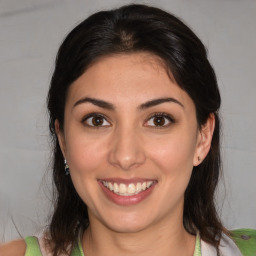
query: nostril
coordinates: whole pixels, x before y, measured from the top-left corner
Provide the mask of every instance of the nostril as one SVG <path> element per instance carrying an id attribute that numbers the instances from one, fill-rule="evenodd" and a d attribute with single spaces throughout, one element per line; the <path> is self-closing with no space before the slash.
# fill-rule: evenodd
<path id="1" fill-rule="evenodd" d="M 140 153 L 137 153 L 133 155 L 123 155 L 115 153 L 112 152 L 109 157 L 109 161 L 112 165 L 124 170 L 127 170 L 138 167 L 144 163 L 146 158 L 145 158 L 144 154 Z"/>
<path id="2" fill-rule="evenodd" d="M 140 144 L 137 136 L 134 135 L 136 135 L 133 131 L 129 131 L 128 127 L 127 129 L 119 130 L 119 131 L 118 135 L 117 132 L 114 137 L 112 137 L 110 150 L 109 152 L 108 159 L 110 164 L 123 170 L 128 170 L 132 168 L 137 168 L 135 167 L 139 166 L 145 162 L 145 155 L 143 149 Z"/>

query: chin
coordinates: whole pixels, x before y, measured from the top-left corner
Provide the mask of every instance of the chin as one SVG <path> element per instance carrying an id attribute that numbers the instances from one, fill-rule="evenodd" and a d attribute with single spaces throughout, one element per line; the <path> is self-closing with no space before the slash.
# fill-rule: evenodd
<path id="1" fill-rule="evenodd" d="M 137 233 L 145 229 L 147 225 L 141 225 L 141 223 L 139 224 L 132 224 L 132 225 L 128 223 L 123 223 L 122 221 L 122 223 L 109 226 L 107 227 L 110 229 L 115 232 L 120 233 Z"/>
<path id="2" fill-rule="evenodd" d="M 121 233 L 136 233 L 141 231 L 145 229 L 150 226 L 151 222 L 151 221 L 145 218 L 145 213 L 139 215 L 134 215 L 130 213 L 126 217 L 125 214 L 124 214 L 114 218 L 112 217 L 105 221 L 105 225 L 110 229 L 116 232 Z"/>

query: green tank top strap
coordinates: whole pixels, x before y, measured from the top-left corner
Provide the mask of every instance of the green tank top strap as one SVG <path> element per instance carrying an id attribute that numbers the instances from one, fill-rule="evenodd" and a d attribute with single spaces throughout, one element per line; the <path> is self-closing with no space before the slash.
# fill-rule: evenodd
<path id="1" fill-rule="evenodd" d="M 84 256 L 83 250 L 82 247 L 81 242 L 79 239 L 78 241 L 74 247 L 73 248 L 71 254 L 71 256 Z"/>
<path id="2" fill-rule="evenodd" d="M 38 240 L 37 238 L 33 236 L 30 236 L 25 238 L 26 245 L 26 249 L 25 256 L 42 256 L 42 255 L 39 245 Z"/>
<path id="3" fill-rule="evenodd" d="M 25 238 L 26 245 L 26 249 L 25 256 L 42 256 L 42 254 L 40 248 L 39 243 L 37 238 L 33 236 L 29 236 Z M 71 256 L 84 256 L 81 243 L 79 240 L 73 248 L 71 254 Z"/>
<path id="4" fill-rule="evenodd" d="M 231 232 L 231 236 L 233 240 L 236 244 L 240 250 L 243 256 L 249 256 L 256 255 L 256 230 L 252 229 L 239 229 L 230 231 Z"/>
<path id="5" fill-rule="evenodd" d="M 196 237 L 196 241 L 195 248 L 193 256 L 201 256 L 201 241 L 199 233 L 197 233 Z"/>

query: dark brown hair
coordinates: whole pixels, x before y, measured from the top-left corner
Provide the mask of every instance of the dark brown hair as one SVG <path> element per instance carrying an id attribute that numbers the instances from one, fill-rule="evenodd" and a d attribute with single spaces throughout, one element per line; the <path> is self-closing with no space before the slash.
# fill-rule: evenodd
<path id="1" fill-rule="evenodd" d="M 53 161 L 54 201 L 54 209 L 49 228 L 50 238 L 54 246 L 53 250 L 55 255 L 65 250 L 69 244 L 74 245 L 77 238 L 78 230 L 85 230 L 89 224 L 87 207 L 78 195 L 72 183 L 70 176 L 66 176 L 64 170 L 64 160 L 58 143 L 54 125 L 55 119 L 59 120 L 60 128 L 63 129 L 65 102 L 69 86 L 84 73 L 89 66 L 104 56 L 122 53 L 126 54 L 138 52 L 148 52 L 161 58 L 179 86 L 192 98 L 196 108 L 196 114 L 199 128 L 205 123 L 210 114 L 214 114 L 216 122 L 210 152 L 201 164 L 193 169 L 192 176 L 185 193 L 184 212 L 183 220 L 184 226 L 189 233 L 194 234 L 199 230 L 202 239 L 218 248 L 221 234 L 224 229 L 218 217 L 216 210 L 214 199 L 215 190 L 218 182 L 221 161 L 220 157 L 219 140 L 220 126 L 218 112 L 221 100 L 214 71 L 208 60 L 205 47 L 195 34 L 180 20 L 173 15 L 157 8 L 135 4 L 108 11 L 102 11 L 94 14 L 82 22 L 69 33 L 60 47 L 57 55 L 55 68 L 52 78 L 48 96 L 49 123 L 54 150 Z"/>

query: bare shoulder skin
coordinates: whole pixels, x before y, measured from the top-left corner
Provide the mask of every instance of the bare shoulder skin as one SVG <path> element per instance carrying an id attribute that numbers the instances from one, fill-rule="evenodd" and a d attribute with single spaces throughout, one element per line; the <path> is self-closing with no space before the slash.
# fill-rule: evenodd
<path id="1" fill-rule="evenodd" d="M 26 244 L 24 240 L 22 239 L 18 239 L 20 240 L 14 240 L 4 244 L 0 244 L 0 255 L 3 256 L 24 256 L 25 254 L 26 248 Z"/>

